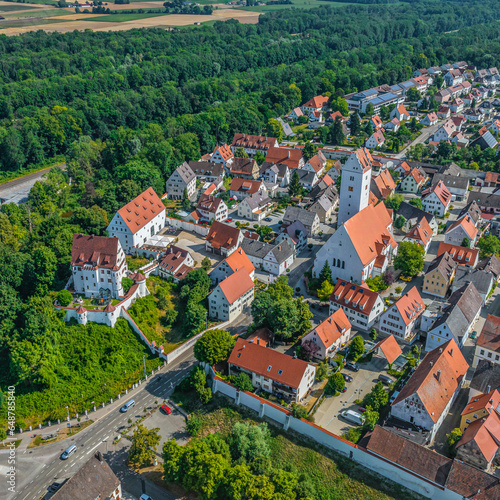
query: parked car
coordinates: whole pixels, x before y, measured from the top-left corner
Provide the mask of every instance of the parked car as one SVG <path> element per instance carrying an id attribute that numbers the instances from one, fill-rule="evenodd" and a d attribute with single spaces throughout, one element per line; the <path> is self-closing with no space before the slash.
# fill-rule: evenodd
<path id="1" fill-rule="evenodd" d="M 228 221 L 226 222 L 232 222 L 232 220 L 234 219 L 230 218 L 225 219 Z"/>
<path id="2" fill-rule="evenodd" d="M 48 488 L 48 492 L 50 493 L 54 493 L 61 487 L 61 483 L 57 482 L 53 482 Z"/>
<path id="3" fill-rule="evenodd" d="M 477 331 L 473 331 L 470 336 L 471 339 L 475 339 L 477 335 Z"/>
<path id="4" fill-rule="evenodd" d="M 392 404 L 395 400 L 399 394 L 399 391 L 394 391 L 390 398 L 389 403 Z"/>
<path id="5" fill-rule="evenodd" d="M 353 362 L 347 362 L 345 366 L 349 369 L 353 371 L 357 372 L 359 371 L 359 367 Z"/>
<path id="6" fill-rule="evenodd" d="M 153 498 L 146 494 L 142 494 L 140 498 L 140 500 L 153 500 Z"/>
<path id="7" fill-rule="evenodd" d="M 378 376 L 378 380 L 382 382 L 383 384 L 388 385 L 392 384 L 393 383 L 393 379 L 390 378 L 390 377 L 383 374 L 381 374 Z"/>
<path id="8" fill-rule="evenodd" d="M 345 381 L 348 382 L 352 382 L 353 380 L 354 379 L 350 376 L 346 374 L 342 374 Z"/>
<path id="9" fill-rule="evenodd" d="M 364 416 L 352 410 L 345 410 L 340 413 L 340 416 L 350 423 L 357 425 L 363 425 L 365 419 Z"/>
<path id="10" fill-rule="evenodd" d="M 168 406 L 169 405 L 163 404 L 160 408 L 161 411 L 167 415 L 170 415 L 172 413 L 172 409 Z"/>
<path id="11" fill-rule="evenodd" d="M 268 222 L 271 222 L 272 220 L 272 218 L 270 217 L 266 217 L 264 220 Z"/>

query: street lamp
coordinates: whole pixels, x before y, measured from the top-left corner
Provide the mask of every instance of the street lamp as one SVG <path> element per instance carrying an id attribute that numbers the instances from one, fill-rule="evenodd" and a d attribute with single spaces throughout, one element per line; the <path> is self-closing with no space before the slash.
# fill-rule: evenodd
<path id="1" fill-rule="evenodd" d="M 69 406 L 66 406 L 67 412 L 67 418 L 69 425 L 69 427 L 71 427 L 70 418 L 69 410 Z"/>

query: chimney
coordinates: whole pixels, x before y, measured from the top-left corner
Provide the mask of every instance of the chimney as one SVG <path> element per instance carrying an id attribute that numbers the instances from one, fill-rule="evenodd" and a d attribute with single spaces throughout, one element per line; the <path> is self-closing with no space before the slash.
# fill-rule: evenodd
<path id="1" fill-rule="evenodd" d="M 436 377 L 439 383 L 441 375 L 441 370 L 438 370 L 436 374 Z"/>
<path id="2" fill-rule="evenodd" d="M 439 348 L 439 353 L 441 354 L 443 351 L 442 347 Z"/>
<path id="3" fill-rule="evenodd" d="M 488 385 L 486 390 L 486 394 L 487 393 L 491 392 L 491 387 L 492 386 Z"/>

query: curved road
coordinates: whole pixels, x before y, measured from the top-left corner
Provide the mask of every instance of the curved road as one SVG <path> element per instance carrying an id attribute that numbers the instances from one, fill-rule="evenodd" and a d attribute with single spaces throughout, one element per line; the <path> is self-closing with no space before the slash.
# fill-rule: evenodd
<path id="1" fill-rule="evenodd" d="M 5 478 L 0 487 L 0 498 L 8 500 L 38 500 L 46 494 L 48 486 L 54 482 L 70 477 L 99 449 L 114 471 L 121 476 L 127 475 L 130 492 L 139 497 L 141 493 L 141 479 L 137 476 L 132 483 L 129 478 L 135 474 L 124 467 L 125 451 L 119 452 L 109 450 L 110 445 L 117 434 L 118 427 L 133 425 L 136 420 L 144 415 L 143 408 L 154 406 L 155 401 L 167 397 L 172 391 L 172 387 L 188 374 L 195 362 L 192 349 L 181 357 L 149 379 L 147 383 L 143 383 L 127 397 L 115 401 L 110 407 L 110 412 L 72 438 L 38 448 L 18 452 L 16 459 L 17 485 L 15 493 L 8 493 Z M 76 444 L 79 450 L 67 460 L 60 460 L 60 454 L 71 444 Z M 120 413 L 119 409 L 125 402 L 133 398 L 137 405 L 126 413 Z M 0 465 L 7 465 L 8 451 L 0 451 Z M 174 498 L 162 490 L 162 498 L 169 499 Z M 133 424 L 127 423 L 130 418 Z"/>

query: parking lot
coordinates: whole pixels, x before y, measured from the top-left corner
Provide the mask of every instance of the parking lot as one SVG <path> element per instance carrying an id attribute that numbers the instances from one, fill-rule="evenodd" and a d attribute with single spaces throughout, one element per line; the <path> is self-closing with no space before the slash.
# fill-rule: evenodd
<path id="1" fill-rule="evenodd" d="M 339 416 L 340 412 L 346 410 L 353 410 L 359 413 L 359 409 L 360 405 L 354 403 L 356 399 L 362 400 L 367 393 L 369 393 L 377 382 L 380 374 L 388 375 L 386 370 L 388 366 L 386 359 L 378 356 L 374 356 L 370 362 L 362 364 L 358 363 L 359 371 L 355 372 L 345 368 L 341 372 L 354 378 L 352 382 L 346 382 L 347 391 L 337 397 L 331 396 L 327 397 L 322 403 L 316 412 L 315 417 L 315 423 L 333 433 L 340 435 L 344 433 L 351 427 L 356 427 Z"/>
<path id="2" fill-rule="evenodd" d="M 186 422 L 183 415 L 171 405 L 167 403 L 170 408 L 174 410 L 172 412 L 169 416 L 159 409 L 153 412 L 151 416 L 144 420 L 143 425 L 149 429 L 160 428 L 159 433 L 161 437 L 160 443 L 157 448 L 160 454 L 164 443 L 171 439 L 175 439 L 179 444 L 184 445 L 189 438 L 189 436 L 186 431 Z"/>

